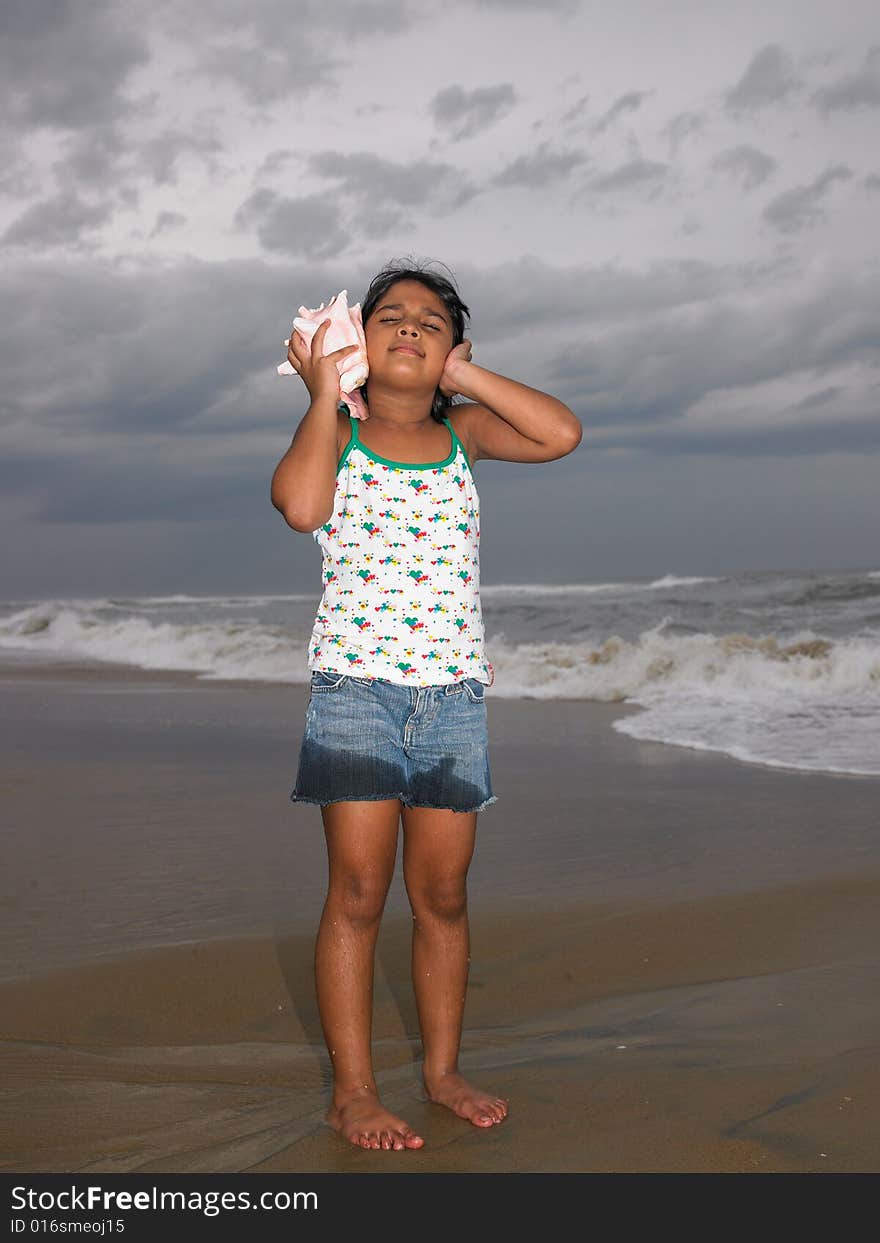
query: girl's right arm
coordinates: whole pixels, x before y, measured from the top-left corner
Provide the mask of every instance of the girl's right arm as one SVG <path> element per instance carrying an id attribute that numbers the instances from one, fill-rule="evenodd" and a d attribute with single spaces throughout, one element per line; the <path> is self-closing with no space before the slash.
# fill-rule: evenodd
<path id="1" fill-rule="evenodd" d="M 292 329 L 287 359 L 304 381 L 311 395 L 311 404 L 296 431 L 292 443 L 276 467 L 271 484 L 271 502 L 294 530 L 304 533 L 313 531 L 327 522 L 332 514 L 336 479 L 339 384 L 337 361 L 359 346 L 347 346 L 323 356 L 323 342 L 330 320 L 324 320 L 315 333 L 310 346 Z"/>

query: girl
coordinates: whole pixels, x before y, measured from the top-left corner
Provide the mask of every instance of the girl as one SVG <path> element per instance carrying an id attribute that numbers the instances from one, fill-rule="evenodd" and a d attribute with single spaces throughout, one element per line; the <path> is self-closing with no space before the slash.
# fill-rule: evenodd
<path id="1" fill-rule="evenodd" d="M 562 458 L 580 443 L 582 426 L 570 410 L 553 397 L 473 364 L 464 331 L 468 310 L 451 281 L 423 266 L 397 261 L 374 277 L 362 306 L 370 376 L 362 390 L 370 417 L 356 421 L 339 400 L 339 362 L 355 345 L 322 354 L 328 320 L 318 327 L 310 346 L 292 332 L 288 359 L 307 387 L 312 401 L 272 479 L 272 502 L 295 531 L 312 534 L 324 553 L 324 589 L 310 643 L 311 690 L 293 800 L 320 804 L 329 857 L 329 884 L 315 951 L 317 999 L 333 1072 L 333 1101 L 326 1120 L 345 1140 L 368 1149 L 422 1148 L 424 1139 L 379 1101 L 372 1068 L 370 1036 L 375 943 L 394 866 L 402 818 L 404 880 L 413 915 L 412 974 L 424 1054 L 423 1079 L 428 1098 L 479 1127 L 490 1128 L 508 1116 L 506 1101 L 473 1085 L 459 1073 L 458 1062 L 469 962 L 466 878 L 474 847 L 477 813 L 492 802 L 484 689 L 494 678 L 485 656 L 479 589 L 479 500 L 471 469 L 477 458 L 536 463 Z"/>

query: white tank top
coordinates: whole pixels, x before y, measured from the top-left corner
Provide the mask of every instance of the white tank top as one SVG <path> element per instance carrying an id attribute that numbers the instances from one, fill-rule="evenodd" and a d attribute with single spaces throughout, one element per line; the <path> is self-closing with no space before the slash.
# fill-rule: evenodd
<path id="1" fill-rule="evenodd" d="M 442 419 L 451 434 L 451 453 L 442 461 L 415 465 L 382 458 L 360 443 L 357 419 L 350 417 L 351 434 L 336 473 L 334 512 L 329 522 L 311 533 L 323 552 L 323 593 L 310 639 L 308 667 L 418 686 L 446 684 L 472 677 L 490 685 L 495 675 L 484 654 L 484 631 L 479 590 L 479 496 L 466 454 L 448 419 Z"/>

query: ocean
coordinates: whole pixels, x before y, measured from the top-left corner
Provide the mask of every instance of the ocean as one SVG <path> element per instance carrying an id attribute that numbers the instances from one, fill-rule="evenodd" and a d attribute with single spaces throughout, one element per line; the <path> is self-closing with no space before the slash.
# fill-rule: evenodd
<path id="1" fill-rule="evenodd" d="M 749 572 L 717 577 L 665 575 L 657 578 L 573 584 L 482 584 L 481 593 L 487 653 L 496 673 L 489 697 L 583 700 L 626 703 L 643 709 L 615 721 L 611 727 L 635 738 L 727 754 L 744 762 L 807 771 L 859 775 L 880 775 L 880 569 L 801 572 Z M 0 601 L 0 666 L 116 663 L 144 669 L 190 671 L 202 679 L 303 683 L 308 681 L 307 648 L 320 593 L 280 595 L 156 596 Z"/>

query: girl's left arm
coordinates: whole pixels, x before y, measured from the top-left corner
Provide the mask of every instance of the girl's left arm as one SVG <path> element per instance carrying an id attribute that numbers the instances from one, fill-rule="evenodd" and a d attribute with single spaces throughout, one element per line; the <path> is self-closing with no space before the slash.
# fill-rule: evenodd
<path id="1" fill-rule="evenodd" d="M 478 457 L 518 461 L 545 461 L 564 456 L 574 450 L 582 439 L 583 429 L 579 420 L 565 404 L 550 395 L 486 369 L 455 354 L 455 349 L 449 357 L 440 388 L 449 395 L 457 393 L 478 404 L 471 410 L 472 433 Z M 543 452 L 538 457 L 538 446 Z"/>

